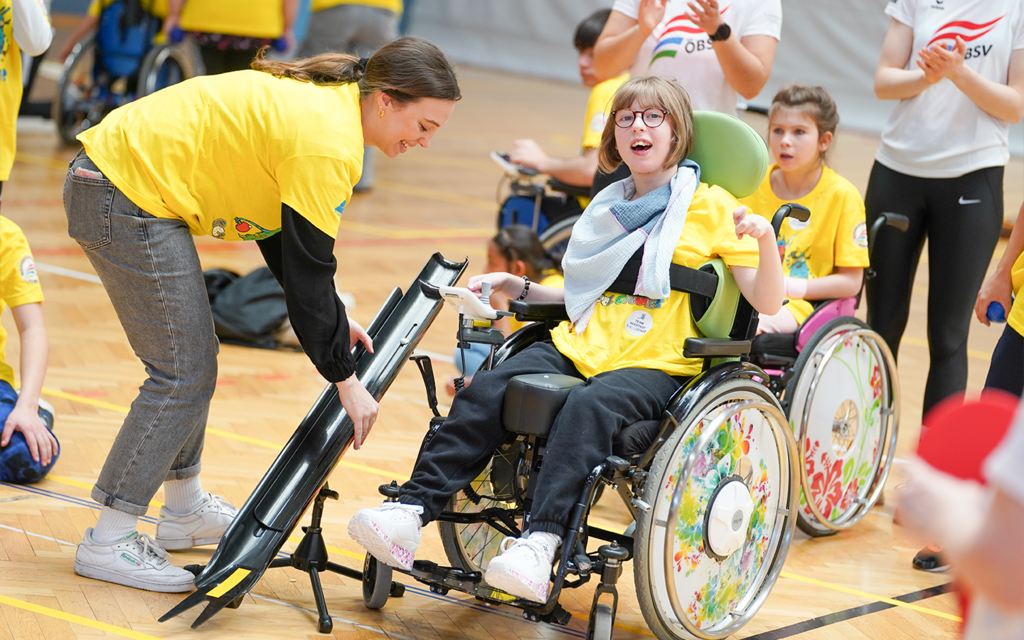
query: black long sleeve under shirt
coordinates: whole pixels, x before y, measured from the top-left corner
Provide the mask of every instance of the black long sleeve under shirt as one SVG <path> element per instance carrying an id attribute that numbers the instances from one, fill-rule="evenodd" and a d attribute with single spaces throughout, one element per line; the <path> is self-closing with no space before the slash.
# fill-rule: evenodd
<path id="1" fill-rule="evenodd" d="M 337 294 L 334 284 L 337 263 L 333 253 L 334 239 L 316 227 L 288 205 L 282 204 L 281 231 L 268 238 L 256 241 L 269 268 L 284 290 L 290 322 L 304 351 L 324 378 L 333 383 L 346 379 L 355 372 L 355 361 L 350 348 L 349 325 L 344 305 Z"/>

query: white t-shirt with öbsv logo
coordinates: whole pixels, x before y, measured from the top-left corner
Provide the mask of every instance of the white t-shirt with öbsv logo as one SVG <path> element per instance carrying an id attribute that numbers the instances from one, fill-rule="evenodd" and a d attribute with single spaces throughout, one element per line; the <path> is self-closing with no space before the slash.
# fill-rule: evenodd
<path id="1" fill-rule="evenodd" d="M 641 47 L 631 71 L 633 76 L 661 75 L 673 77 L 685 88 L 690 97 L 693 109 L 712 110 L 732 114 L 736 113 L 737 93 L 727 82 L 707 34 L 684 16 L 690 12 L 686 0 L 668 0 L 664 18 Z M 780 0 L 721 0 L 720 5 L 722 18 L 731 28 L 733 37 L 742 38 L 755 35 L 767 35 L 778 40 L 781 34 L 782 12 Z M 634 19 L 638 18 L 640 0 L 615 0 L 612 9 Z"/>
<path id="2" fill-rule="evenodd" d="M 976 105 L 948 79 L 943 79 L 912 98 L 901 101 L 891 114 L 882 133 L 882 143 L 876 155 L 878 162 L 891 169 L 912 176 L 926 178 L 951 178 L 984 168 L 1005 165 L 1009 159 L 1008 134 L 1009 124 L 986 113 Z M 914 33 L 913 53 L 906 69 L 918 70 L 919 51 L 930 44 L 954 45 L 958 35 L 965 41 L 967 49 L 964 64 L 986 79 L 1004 85 L 1007 81 L 1010 58 L 1014 50 L 1024 49 L 1024 2 L 1020 0 L 890 0 L 885 11 L 892 18 L 912 28 Z"/>

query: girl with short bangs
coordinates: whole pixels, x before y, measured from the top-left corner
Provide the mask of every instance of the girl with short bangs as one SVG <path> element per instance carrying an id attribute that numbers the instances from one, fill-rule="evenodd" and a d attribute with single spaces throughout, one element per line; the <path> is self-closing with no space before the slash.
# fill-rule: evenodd
<path id="1" fill-rule="evenodd" d="M 551 340 L 533 344 L 489 371 L 478 371 L 471 385 L 456 393 L 450 415 L 423 449 L 410 478 L 400 489 L 399 502 L 357 512 L 350 522 L 349 534 L 381 562 L 409 570 L 420 538 L 420 526 L 437 518 L 451 495 L 468 486 L 488 464 L 493 451 L 509 437 L 500 420 L 508 380 L 522 374 L 564 374 L 587 381 L 573 388 L 551 428 L 546 451 L 557 464 L 542 465 L 526 534 L 522 538 L 505 540 L 503 554 L 490 561 L 485 577 L 487 584 L 533 602 L 547 601 L 552 560 L 589 472 L 612 453 L 613 437 L 626 425 L 659 417 L 678 388 L 703 368 L 701 359 L 683 357 L 683 341 L 699 335 L 690 313 L 688 294 L 671 290 L 669 273 L 672 263 L 694 268 L 720 256 L 731 269 L 741 291 L 756 310 L 773 315 L 782 304 L 783 278 L 772 228 L 766 219 L 750 214 L 726 190 L 699 182 L 700 167 L 684 158 L 692 145 L 693 122 L 687 95 L 674 80 L 648 76 L 627 81 L 614 97 L 612 116 L 604 131 L 599 160 L 611 168 L 625 162 L 633 175 L 600 191 L 576 223 L 563 261 L 564 289 L 539 285 L 505 272 L 472 277 L 468 288 L 479 293 L 483 281 L 507 298 L 537 302 L 564 302 L 570 318 L 551 331 Z M 635 289 L 630 296 L 608 290 L 635 254 L 643 259 Z"/>

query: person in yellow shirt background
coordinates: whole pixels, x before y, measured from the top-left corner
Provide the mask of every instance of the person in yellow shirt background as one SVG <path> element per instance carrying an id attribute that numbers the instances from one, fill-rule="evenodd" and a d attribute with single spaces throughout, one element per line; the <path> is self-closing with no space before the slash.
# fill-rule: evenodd
<path id="1" fill-rule="evenodd" d="M 576 186 L 590 187 L 598 167 L 598 150 L 613 96 L 618 89 L 629 77 L 628 72 L 614 78 L 599 82 L 593 68 L 594 46 L 610 14 L 610 9 L 603 9 L 592 14 L 579 23 L 574 35 L 574 45 L 578 52 L 577 62 L 583 85 L 591 89 L 586 109 L 580 155 L 569 158 L 560 158 L 549 155 L 533 139 L 521 139 L 514 142 L 509 155 L 511 161 L 546 174 L 564 183 Z M 581 202 L 581 208 L 586 206 L 587 202 Z"/>
<path id="2" fill-rule="evenodd" d="M 294 29 L 300 0 L 168 0 L 168 11 L 163 27 L 164 34 L 173 42 L 179 37 L 179 30 L 193 38 L 199 46 L 206 73 L 210 75 L 248 69 L 261 47 L 270 46 L 282 51 L 293 49 L 295 44 Z"/>
<path id="3" fill-rule="evenodd" d="M 7 217 L 0 217 L 0 314 L 9 306 L 13 315 L 20 339 L 20 390 L 15 391 L 14 369 L 5 360 L 7 333 L 0 325 L 0 473 L 0 481 L 23 484 L 37 482 L 45 476 L 58 460 L 59 444 L 52 432 L 54 413 L 52 407 L 40 398 L 49 352 L 48 336 L 42 308 L 43 295 L 29 245 L 20 227 Z"/>
<path id="4" fill-rule="evenodd" d="M 1006 247 L 994 271 L 985 281 L 980 289 L 975 307 L 976 318 L 988 327 L 993 320 L 1005 319 L 1006 325 L 993 353 L 984 389 L 998 389 L 1020 397 L 1024 392 L 1024 225 L 1024 204 L 1022 204 Z"/>
<path id="5" fill-rule="evenodd" d="M 868 266 L 868 244 L 864 203 L 859 193 L 851 183 L 827 166 L 827 153 L 834 137 L 839 118 L 835 103 L 824 88 L 789 85 L 777 93 L 769 110 L 769 145 L 775 160 L 757 191 L 741 201 L 753 211 L 770 220 L 781 205 L 792 202 L 806 206 L 812 213 L 806 226 L 789 217 L 782 226 L 778 240 L 779 254 L 783 262 L 788 302 L 776 315 L 760 315 L 758 333 L 793 333 L 813 310 L 812 301 L 856 296 L 860 290 L 864 268 Z"/>
<path id="6" fill-rule="evenodd" d="M 60 62 L 64 62 L 71 53 L 75 45 L 87 35 L 98 27 L 102 10 L 119 0 L 92 0 L 88 8 L 87 13 L 76 26 L 72 32 L 65 40 L 59 51 L 57 58 Z M 141 0 L 140 5 L 143 10 L 161 19 L 167 18 L 168 10 L 168 0 Z"/>
<path id="7" fill-rule="evenodd" d="M 9 179 L 14 160 L 16 145 L 16 121 L 23 94 L 23 54 L 34 56 L 44 53 L 52 42 L 52 31 L 47 11 L 41 0 L 0 0 L 0 186 Z"/>
<path id="8" fill-rule="evenodd" d="M 285 62 L 257 59 L 252 70 L 193 78 L 120 107 L 78 137 L 85 147 L 70 166 L 63 191 L 69 234 L 82 247 L 104 285 L 135 354 L 144 362 L 148 376 L 122 425 L 91 494 L 103 506 L 95 527 L 88 529 L 76 553 L 75 570 L 79 575 L 151 591 L 180 592 L 193 588 L 192 574 L 169 563 L 165 551 L 218 542 L 237 511 L 225 501 L 202 491 L 199 475 L 209 404 L 216 386 L 218 344 L 201 264 L 191 235 L 207 235 L 226 241 L 254 240 L 285 292 L 288 315 L 303 350 L 324 378 L 336 385 L 341 403 L 355 424 L 354 445 L 358 450 L 376 419 L 377 403 L 356 377 L 351 347 L 359 340 L 372 352 L 372 343 L 363 328 L 349 318 L 333 284 L 337 263 L 334 252 L 339 223 L 361 171 L 362 146 L 369 143 L 393 158 L 416 146 L 426 147 L 449 118 L 460 92 L 452 66 L 438 47 L 418 38 L 399 38 L 364 61 L 343 53 Z M 137 532 L 137 521 L 162 483 L 165 497 L 154 539 Z"/>
<path id="9" fill-rule="evenodd" d="M 297 57 L 308 57 L 328 52 L 348 53 L 361 58 L 369 57 L 375 51 L 398 36 L 398 21 L 403 9 L 403 0 L 312 0 L 310 21 L 305 37 L 298 50 Z M 374 178 L 374 153 L 372 147 L 366 146 L 364 151 L 362 176 L 354 188 L 357 192 L 372 189 Z"/>

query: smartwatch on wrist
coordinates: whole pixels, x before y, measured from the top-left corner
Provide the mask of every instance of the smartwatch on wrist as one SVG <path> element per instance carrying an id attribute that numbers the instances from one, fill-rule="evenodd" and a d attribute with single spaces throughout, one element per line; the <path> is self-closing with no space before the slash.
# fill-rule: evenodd
<path id="1" fill-rule="evenodd" d="M 709 35 L 709 39 L 713 42 L 725 41 L 731 36 L 731 29 L 729 25 L 723 22 L 717 29 L 714 34 Z"/>

